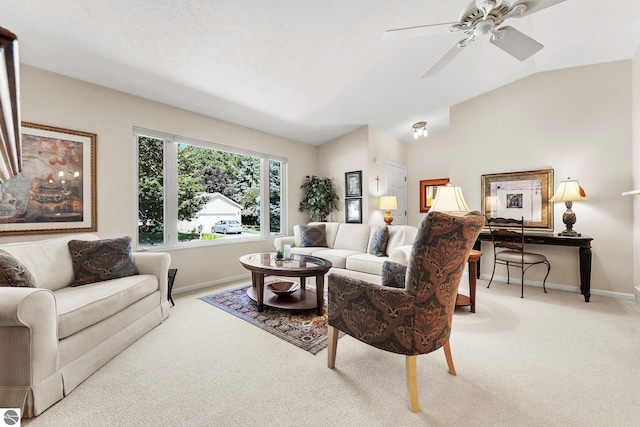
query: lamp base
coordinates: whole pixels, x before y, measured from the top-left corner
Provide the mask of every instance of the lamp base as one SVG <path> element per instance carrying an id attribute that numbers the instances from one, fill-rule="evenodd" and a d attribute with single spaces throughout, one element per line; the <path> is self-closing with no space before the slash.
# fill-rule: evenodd
<path id="1" fill-rule="evenodd" d="M 579 233 L 573 230 L 565 230 L 562 232 L 558 233 L 558 236 L 578 237 L 582 236 L 581 235 L 581 233 Z"/>
<path id="2" fill-rule="evenodd" d="M 393 216 L 391 214 L 390 210 L 386 210 L 384 218 L 384 222 L 388 225 L 392 225 L 391 224 L 393 220 Z"/>
<path id="3" fill-rule="evenodd" d="M 567 209 L 562 218 L 566 228 L 564 231 L 558 234 L 560 236 L 577 237 L 582 235 L 573 230 L 573 226 L 576 221 L 576 216 L 572 209 L 572 201 L 566 201 L 565 205 Z"/>

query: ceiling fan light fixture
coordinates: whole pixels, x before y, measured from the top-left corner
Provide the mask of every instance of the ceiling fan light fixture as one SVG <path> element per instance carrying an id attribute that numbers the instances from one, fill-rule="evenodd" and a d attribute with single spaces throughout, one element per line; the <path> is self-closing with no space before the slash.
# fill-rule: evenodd
<path id="1" fill-rule="evenodd" d="M 482 21 L 477 24 L 474 30 L 474 35 L 478 36 L 483 35 L 485 35 L 489 33 L 493 30 L 495 26 L 495 22 L 493 18 L 489 18 Z"/>

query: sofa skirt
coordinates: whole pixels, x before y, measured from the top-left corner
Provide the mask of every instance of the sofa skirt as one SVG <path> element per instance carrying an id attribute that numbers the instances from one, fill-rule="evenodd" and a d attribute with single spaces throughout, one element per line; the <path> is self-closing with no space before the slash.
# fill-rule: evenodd
<path id="1" fill-rule="evenodd" d="M 60 369 L 63 378 L 64 390 L 64 395 L 66 396 L 87 378 L 133 343 L 155 327 L 162 323 L 163 319 L 161 306 L 157 306 L 153 310 L 132 323 L 74 360 L 70 362 Z"/>

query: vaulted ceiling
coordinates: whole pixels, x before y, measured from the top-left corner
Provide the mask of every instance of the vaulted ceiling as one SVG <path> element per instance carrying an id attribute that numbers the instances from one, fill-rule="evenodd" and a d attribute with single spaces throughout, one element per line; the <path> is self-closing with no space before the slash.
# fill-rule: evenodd
<path id="1" fill-rule="evenodd" d="M 443 31 L 436 35 L 383 41 L 384 30 L 456 21 L 470 0 L 57 0 L 14 0 L 1 2 L 0 25 L 18 35 L 22 63 L 192 111 L 310 144 L 319 145 L 369 123 L 404 141 L 412 140 L 412 123 L 426 120 L 432 133 L 448 128 L 450 106 L 532 74 L 545 71 L 632 58 L 640 44 L 640 0 L 568 0 L 525 17 L 509 20 L 509 24 L 543 44 L 543 50 L 521 63 L 480 36 L 435 77 L 421 79 L 422 73 L 464 35 Z"/>

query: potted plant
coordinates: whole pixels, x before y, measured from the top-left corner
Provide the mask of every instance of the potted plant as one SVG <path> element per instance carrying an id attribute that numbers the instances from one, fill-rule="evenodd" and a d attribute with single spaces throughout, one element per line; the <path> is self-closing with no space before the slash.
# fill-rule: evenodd
<path id="1" fill-rule="evenodd" d="M 299 212 L 309 211 L 310 221 L 326 221 L 328 215 L 333 211 L 338 209 L 337 202 L 340 199 L 335 190 L 332 179 L 325 177 L 314 176 L 306 176 L 304 183 L 300 187 L 305 190 L 305 195 L 299 206 Z"/>

